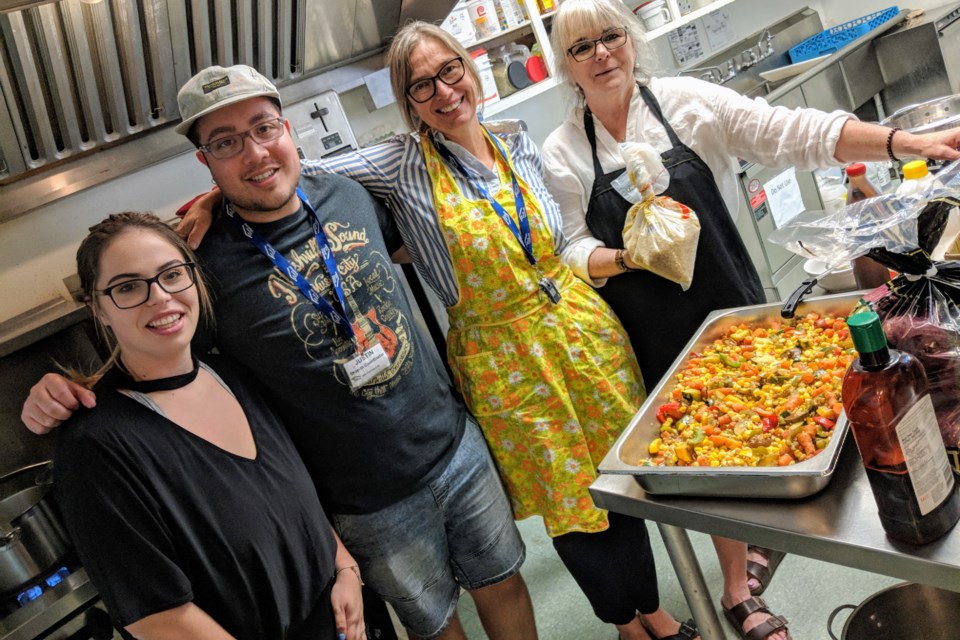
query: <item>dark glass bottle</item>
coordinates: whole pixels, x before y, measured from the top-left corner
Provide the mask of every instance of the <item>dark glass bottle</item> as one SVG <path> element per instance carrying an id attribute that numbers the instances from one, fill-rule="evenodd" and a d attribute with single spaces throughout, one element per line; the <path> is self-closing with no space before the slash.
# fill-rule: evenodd
<path id="1" fill-rule="evenodd" d="M 851 365 L 844 378 L 842 390 L 843 403 L 876 501 L 881 522 L 889 537 L 915 544 L 923 544 L 943 536 L 960 518 L 960 492 L 943 448 L 922 364 L 911 355 L 888 348 L 878 315 L 871 311 L 850 316 L 848 324 L 859 357 Z"/>
<path id="2" fill-rule="evenodd" d="M 846 204 L 850 205 L 863 200 L 881 195 L 881 191 L 869 181 L 866 175 L 866 166 L 860 162 L 846 166 L 846 172 L 848 179 L 848 187 Z M 863 256 L 853 260 L 854 277 L 858 288 L 863 289 L 873 289 L 886 283 L 890 278 L 889 270 L 885 266 L 870 258 Z"/>

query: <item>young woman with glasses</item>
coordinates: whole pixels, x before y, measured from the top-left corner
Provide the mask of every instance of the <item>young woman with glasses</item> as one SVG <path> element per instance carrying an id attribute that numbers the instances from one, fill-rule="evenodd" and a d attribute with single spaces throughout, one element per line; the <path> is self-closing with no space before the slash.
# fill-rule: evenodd
<path id="1" fill-rule="evenodd" d="M 737 180 L 738 156 L 767 166 L 796 166 L 801 169 L 843 164 L 856 158 L 877 160 L 916 154 L 940 158 L 958 158 L 959 129 L 923 137 L 860 122 L 847 113 L 773 107 L 718 85 L 691 78 L 654 78 L 642 23 L 618 0 L 565 0 L 554 17 L 551 37 L 559 76 L 576 93 L 576 104 L 564 123 L 547 138 L 543 151 L 547 185 L 559 204 L 568 241 L 561 257 L 582 280 L 593 284 L 622 320 L 636 351 L 647 389 L 655 387 L 710 311 L 765 302 L 763 287 L 733 221 L 740 198 Z M 619 187 L 625 164 L 619 144 L 626 141 L 648 142 L 661 153 L 670 178 L 668 195 L 692 208 L 700 218 L 701 231 L 692 286 L 684 292 L 678 284 L 637 268 L 623 252 L 622 228 L 631 203 Z M 742 638 L 781 640 L 788 637 L 784 618 L 772 615 L 758 595 L 766 585 L 783 554 L 751 547 L 750 564 L 745 543 L 714 537 L 724 577 L 722 605 Z"/>
<path id="2" fill-rule="evenodd" d="M 483 430 L 513 504 L 516 519 L 541 515 L 554 546 L 602 621 L 616 625 L 622 639 L 650 639 L 637 615 L 639 611 L 658 638 L 694 638 L 695 630 L 679 623 L 659 606 L 656 572 L 644 521 L 596 509 L 587 489 L 597 475 L 596 467 L 641 404 L 644 394 L 632 350 L 618 321 L 596 293 L 560 262 L 559 255 L 565 245 L 558 208 L 544 186 L 539 151 L 516 120 L 482 125 L 478 118 L 481 90 L 479 74 L 470 56 L 454 38 L 434 25 L 415 21 L 400 29 L 387 56 L 394 93 L 405 121 L 415 133 L 361 151 L 303 165 L 305 173 L 335 171 L 355 179 L 389 204 L 419 273 L 446 306 L 451 327 L 447 336 L 447 354 L 457 387 Z"/>
<path id="3" fill-rule="evenodd" d="M 62 430 L 54 465 L 60 507 L 83 564 L 116 623 L 138 638 L 312 638 L 361 640 L 364 636 L 359 570 L 324 518 L 312 481 L 281 424 L 242 371 L 228 361 L 213 356 L 200 363 L 191 353 L 191 339 L 204 318 L 211 318 L 209 297 L 189 249 L 170 227 L 148 213 L 116 213 L 92 228 L 76 253 L 81 284 L 97 324 L 112 352 L 104 365 L 94 375 L 71 374 L 75 380 L 96 390 L 97 407 L 77 412 Z"/>

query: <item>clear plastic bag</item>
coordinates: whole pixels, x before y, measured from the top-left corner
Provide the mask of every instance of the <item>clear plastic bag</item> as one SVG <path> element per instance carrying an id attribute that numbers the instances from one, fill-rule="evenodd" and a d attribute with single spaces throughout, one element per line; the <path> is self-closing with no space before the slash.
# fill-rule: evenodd
<path id="1" fill-rule="evenodd" d="M 951 208 L 960 203 L 960 162 L 954 162 L 942 169 L 929 187 L 911 195 L 889 194 L 867 199 L 832 211 L 811 210 L 797 216 L 768 236 L 770 241 L 804 257 L 817 259 L 831 268 L 841 266 L 860 256 L 867 255 L 898 271 L 917 274 L 924 273 L 931 261 L 929 257 L 943 232 Z"/>
<path id="2" fill-rule="evenodd" d="M 625 250 L 632 261 L 649 271 L 679 284 L 686 291 L 692 282 L 700 231 L 699 219 L 691 209 L 667 196 L 660 195 L 669 185 L 669 175 L 664 168 L 658 152 L 650 144 L 627 142 L 620 145 L 630 180 L 641 195 L 641 199 L 628 210 L 622 234 Z"/>
<path id="3" fill-rule="evenodd" d="M 943 441 L 949 452 L 955 472 L 960 473 L 960 392 L 960 262 L 938 262 L 932 263 L 924 275 L 900 275 L 884 286 L 868 292 L 860 303 L 874 309 L 880 315 L 888 341 L 893 348 L 910 353 L 919 359 L 926 371 L 929 390 Z"/>

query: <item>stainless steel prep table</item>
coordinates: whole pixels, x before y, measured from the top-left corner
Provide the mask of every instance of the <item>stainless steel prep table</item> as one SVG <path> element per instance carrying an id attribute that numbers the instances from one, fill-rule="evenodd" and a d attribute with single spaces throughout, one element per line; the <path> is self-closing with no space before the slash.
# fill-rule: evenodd
<path id="1" fill-rule="evenodd" d="M 646 494 L 632 476 L 602 474 L 591 487 L 591 493 L 597 506 L 621 513 L 656 521 L 680 583 L 704 640 L 725 639 L 715 607 L 716 601 L 707 588 L 685 529 L 719 535 L 816 559 L 960 592 L 960 525 L 939 540 L 920 547 L 894 543 L 886 537 L 877 515 L 876 505 L 853 439 L 849 437 L 841 453 L 838 467 L 826 488 L 811 497 L 793 500 L 759 500 L 680 497 L 659 497 Z"/>

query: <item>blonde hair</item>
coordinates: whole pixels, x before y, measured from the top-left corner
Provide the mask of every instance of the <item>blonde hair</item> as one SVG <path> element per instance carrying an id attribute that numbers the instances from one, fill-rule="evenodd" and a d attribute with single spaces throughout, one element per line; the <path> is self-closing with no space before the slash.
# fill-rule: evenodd
<path id="1" fill-rule="evenodd" d="M 571 85 L 575 85 L 570 72 L 571 59 L 567 51 L 577 40 L 592 34 L 598 34 L 604 30 L 613 27 L 624 27 L 634 48 L 635 58 L 634 76 L 642 84 L 648 84 L 652 76 L 654 57 L 647 41 L 645 30 L 640 20 L 619 0 L 565 0 L 560 6 L 553 19 L 552 33 L 550 37 L 558 79 Z"/>
<path id="2" fill-rule="evenodd" d="M 167 241 L 180 252 L 185 262 L 196 262 L 195 254 L 173 228 L 151 213 L 131 212 L 110 214 L 106 219 L 91 227 L 88 234 L 80 244 L 76 256 L 80 285 L 85 301 L 92 309 L 98 333 L 111 353 L 105 363 L 94 373 L 85 373 L 69 369 L 63 369 L 69 378 L 81 385 L 91 387 L 119 362 L 120 348 L 112 331 L 101 322 L 97 313 L 101 298 L 96 291 L 96 283 L 99 278 L 101 258 L 109 246 L 127 230 L 140 229 L 155 233 Z M 197 288 L 202 317 L 206 323 L 212 324 L 213 314 L 211 297 L 199 267 L 195 267 Z"/>
<path id="3" fill-rule="evenodd" d="M 410 58 L 415 48 L 425 39 L 431 38 L 451 50 L 454 55 L 462 58 L 465 71 L 475 85 L 478 103 L 483 94 L 481 81 L 477 67 L 470 54 L 453 36 L 437 26 L 423 21 L 411 21 L 402 27 L 397 33 L 392 42 L 386 58 L 386 63 L 389 69 L 393 93 L 404 121 L 413 131 L 424 132 L 427 128 L 417 115 L 407 93 L 412 73 Z"/>

